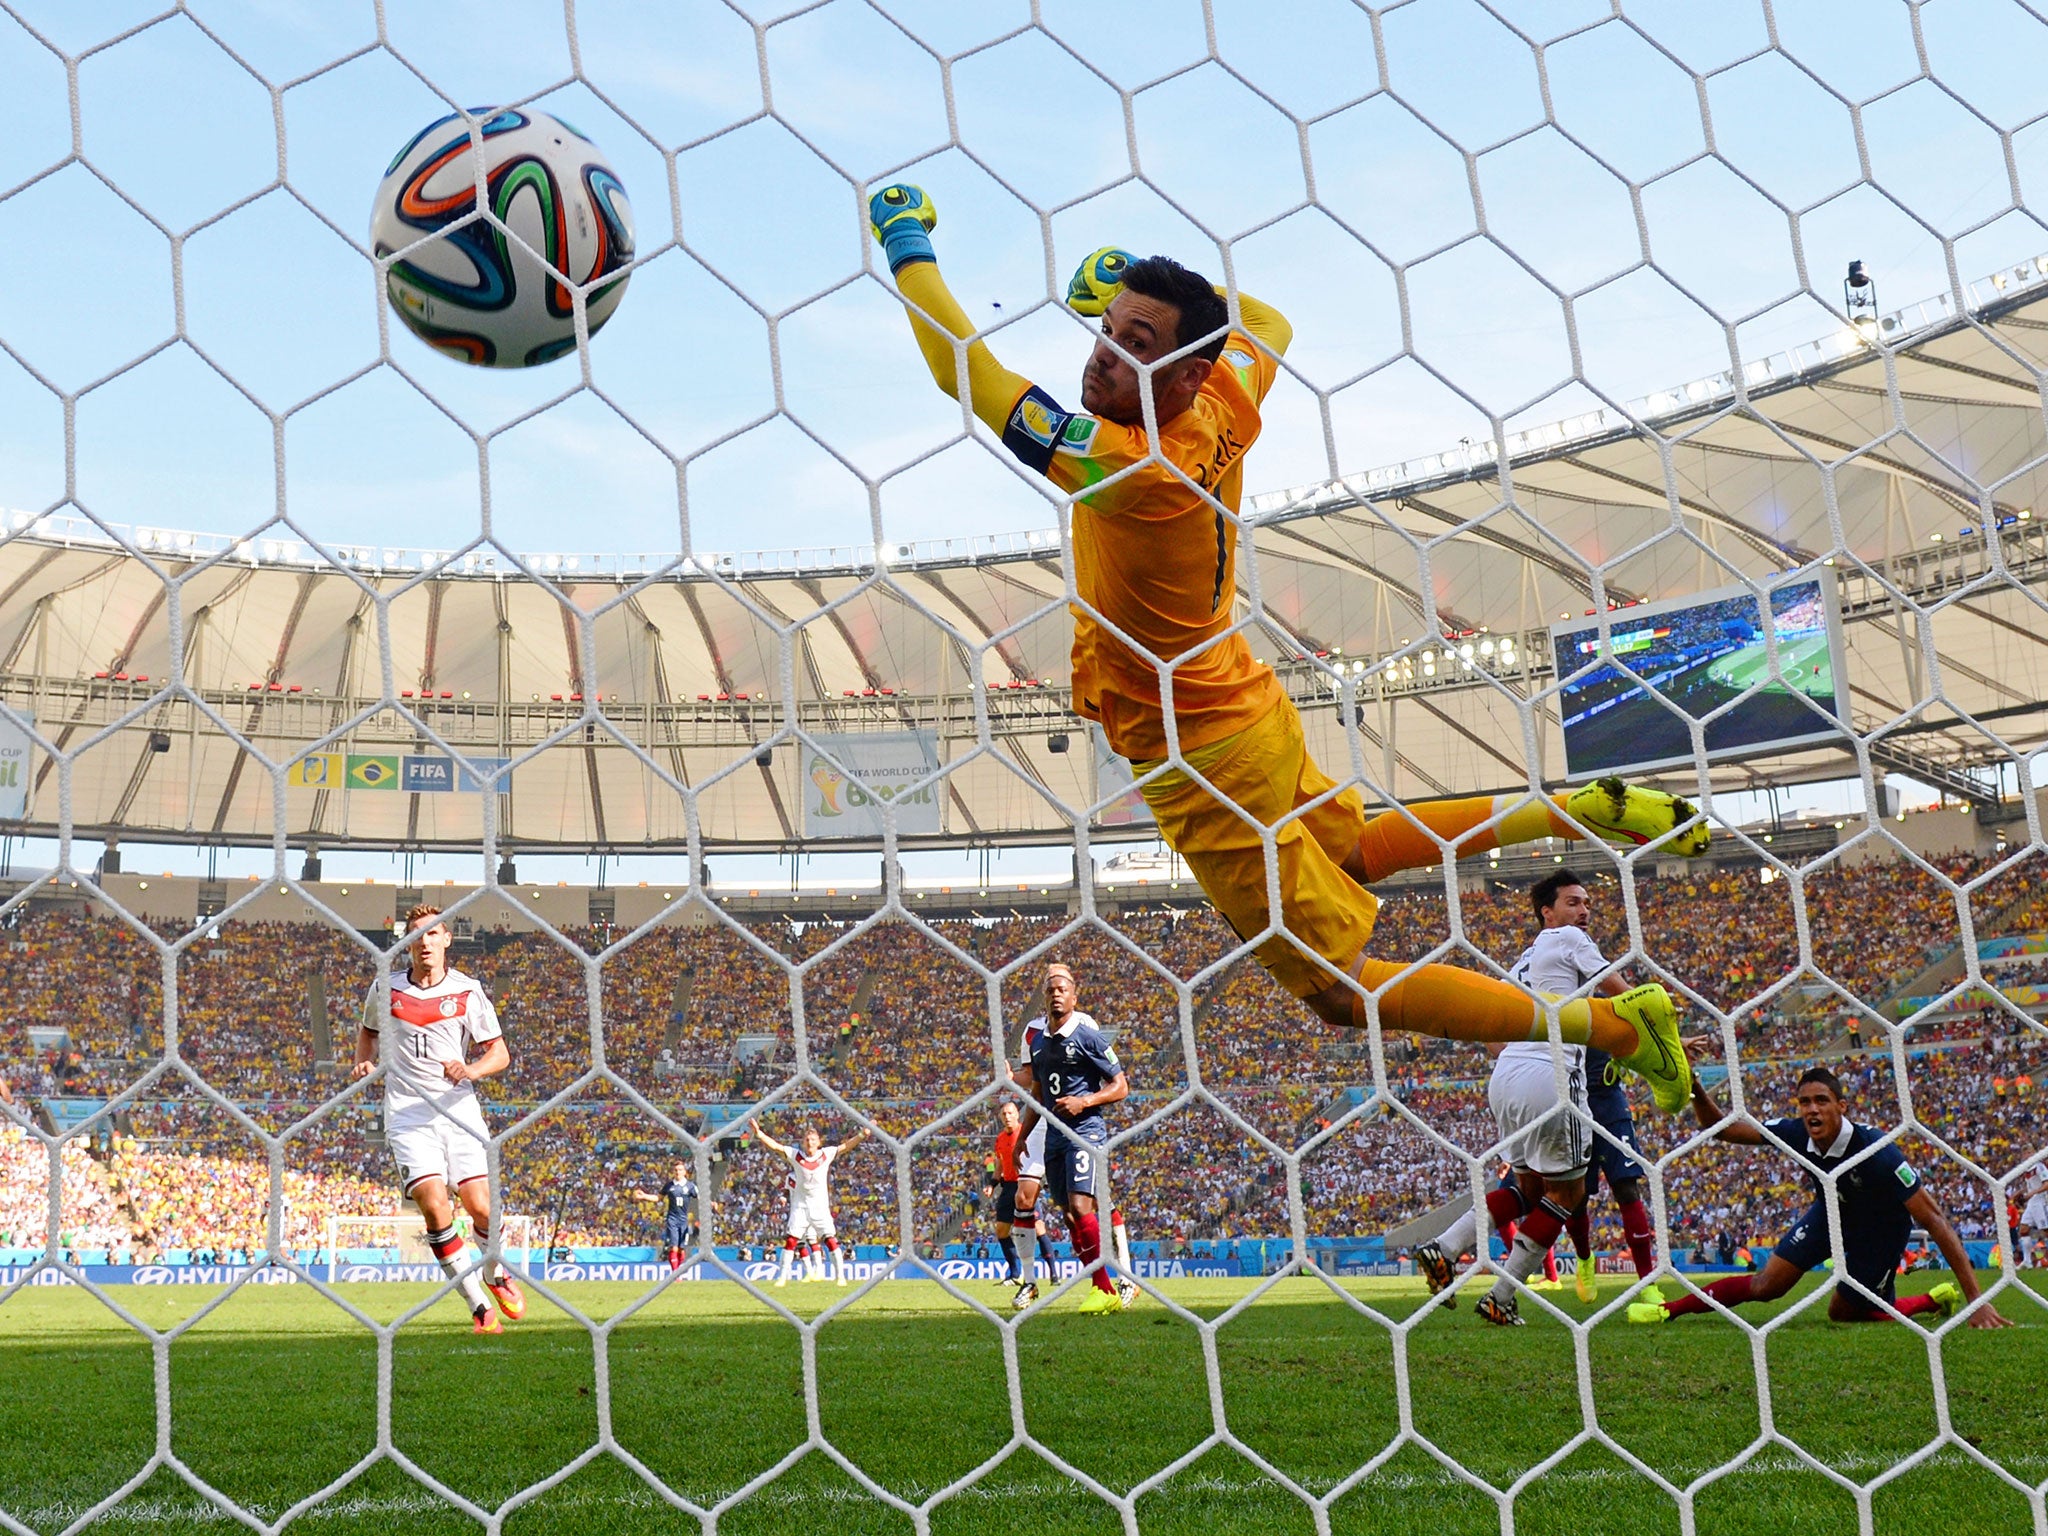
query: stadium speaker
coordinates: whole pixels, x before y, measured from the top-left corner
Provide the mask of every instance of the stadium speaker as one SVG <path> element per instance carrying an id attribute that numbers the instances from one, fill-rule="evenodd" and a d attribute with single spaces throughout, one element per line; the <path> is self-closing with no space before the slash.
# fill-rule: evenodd
<path id="1" fill-rule="evenodd" d="M 772 766 L 773 757 L 772 749 L 764 748 L 756 754 L 754 761 L 757 766 L 765 768 Z"/>
<path id="2" fill-rule="evenodd" d="M 319 883 L 322 878 L 322 866 L 318 852 L 309 850 L 303 861 L 300 877 L 302 883 Z"/>
<path id="3" fill-rule="evenodd" d="M 154 730 L 149 733 L 148 740 L 149 750 L 153 753 L 168 753 L 171 748 L 171 738 L 168 732 L 160 730 Z"/>
<path id="4" fill-rule="evenodd" d="M 514 860 L 509 856 L 502 859 L 498 867 L 497 876 L 497 883 L 502 886 L 516 885 L 518 879 Z"/>
<path id="5" fill-rule="evenodd" d="M 1049 751 L 1056 754 L 1064 754 L 1068 752 L 1070 744 L 1068 733 L 1063 732 L 1057 732 L 1049 735 L 1047 739 L 1047 746 Z"/>
<path id="6" fill-rule="evenodd" d="M 121 855 L 117 847 L 110 843 L 105 848 L 100 864 L 100 874 L 105 875 L 117 874 L 121 872 Z"/>

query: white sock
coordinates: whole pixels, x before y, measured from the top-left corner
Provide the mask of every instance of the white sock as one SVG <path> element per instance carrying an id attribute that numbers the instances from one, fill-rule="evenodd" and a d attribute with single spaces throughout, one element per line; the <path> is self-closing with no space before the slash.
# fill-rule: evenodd
<path id="1" fill-rule="evenodd" d="M 1037 1240 L 1038 1235 L 1035 1223 L 1031 1225 L 1014 1225 L 1012 1234 L 1018 1251 L 1020 1283 L 1031 1283 L 1035 1282 Z"/>
<path id="2" fill-rule="evenodd" d="M 1503 1273 L 1497 1278 L 1489 1293 L 1495 1301 L 1505 1304 L 1513 1300 L 1517 1281 L 1525 1278 L 1542 1266 L 1545 1249 L 1519 1234 L 1502 1264 Z"/>
<path id="3" fill-rule="evenodd" d="M 480 1252 L 486 1255 L 480 1273 L 487 1282 L 501 1280 L 504 1276 L 504 1271 L 498 1258 L 488 1256 L 489 1228 L 487 1223 L 472 1222 L 472 1236 Z"/>
<path id="4" fill-rule="evenodd" d="M 1467 1208 L 1436 1241 L 1446 1256 L 1455 1265 L 1463 1252 L 1475 1247 L 1478 1230 L 1477 1218 L 1471 1210 Z"/>
<path id="5" fill-rule="evenodd" d="M 1111 1227 L 1116 1257 L 1124 1276 L 1128 1277 L 1134 1273 L 1131 1261 L 1127 1224 L 1112 1217 Z"/>
<path id="6" fill-rule="evenodd" d="M 782 1250 L 779 1278 L 785 1281 L 789 1279 L 791 1275 L 793 1259 L 795 1250 L 786 1244 Z"/>
<path id="7" fill-rule="evenodd" d="M 834 1280 L 842 1282 L 846 1279 L 844 1251 L 838 1244 L 834 1243 L 827 1250 L 830 1260 L 831 1276 Z"/>
<path id="8" fill-rule="evenodd" d="M 437 1262 L 449 1278 L 457 1280 L 458 1289 L 472 1313 L 487 1308 L 490 1304 L 484 1293 L 482 1282 L 475 1269 L 462 1274 L 467 1256 L 467 1249 L 459 1249 L 444 1257 L 437 1255 Z M 435 1241 L 436 1234 L 429 1233 L 429 1242 Z"/>

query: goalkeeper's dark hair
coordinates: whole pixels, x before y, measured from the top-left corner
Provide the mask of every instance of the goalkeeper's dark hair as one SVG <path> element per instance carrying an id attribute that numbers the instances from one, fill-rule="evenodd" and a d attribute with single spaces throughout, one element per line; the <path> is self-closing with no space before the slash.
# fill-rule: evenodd
<path id="1" fill-rule="evenodd" d="M 1228 306 L 1207 278 L 1164 256 L 1154 255 L 1133 261 L 1123 274 L 1122 285 L 1127 290 L 1174 306 L 1180 315 L 1174 351 L 1200 341 L 1190 354 L 1213 362 L 1220 355 L 1227 337 L 1229 318 Z"/>
<path id="2" fill-rule="evenodd" d="M 1555 905 L 1561 892 L 1573 886 L 1584 886 L 1584 880 L 1569 868 L 1563 868 L 1552 873 L 1532 886 L 1529 893 L 1533 913 L 1540 923 L 1545 910 Z"/>
<path id="3" fill-rule="evenodd" d="M 1815 1066 L 1805 1071 L 1798 1080 L 1796 1087 L 1801 1089 L 1810 1083 L 1816 1083 L 1826 1087 L 1837 1100 L 1846 1100 L 1846 1095 L 1839 1079 L 1834 1073 L 1823 1067 Z"/>

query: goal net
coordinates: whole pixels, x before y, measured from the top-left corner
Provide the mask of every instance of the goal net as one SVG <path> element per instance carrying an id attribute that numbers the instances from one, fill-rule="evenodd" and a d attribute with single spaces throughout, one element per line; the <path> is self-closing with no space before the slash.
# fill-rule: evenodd
<path id="1" fill-rule="evenodd" d="M 421 1268 L 438 1269 L 438 1261 L 426 1241 L 427 1225 L 417 1210 L 375 1215 L 335 1214 L 328 1217 L 326 1237 L 326 1279 L 331 1283 L 344 1277 L 352 1266 Z M 498 1247 L 498 1257 L 507 1264 L 522 1268 L 544 1256 L 533 1247 L 533 1219 L 523 1214 L 497 1217 L 493 1238 Z M 457 1217 L 456 1230 L 469 1242 L 461 1262 L 465 1265 L 481 1259 L 467 1213 Z"/>
<path id="2" fill-rule="evenodd" d="M 888 0 L 118 6 L 0 1 L 0 990 L 1 1344 L 47 1364 L 16 1396 L 74 1413 L 88 1386 L 43 1329 L 80 1328 L 136 1372 L 61 1475 L 0 1448 L 0 1526 L 459 1518 L 611 1526 L 650 1510 L 719 1529 L 986 1529 L 1032 1511 L 1103 1529 L 1736 1529 L 1761 1507 L 1792 1529 L 2048 1529 L 2037 1398 L 2048 1319 L 2015 1240 L 2047 1156 L 2048 742 L 2048 23 L 2033 4 L 1149 0 L 1121 7 Z M 430 1264 L 417 1213 L 395 1212 L 378 1108 L 408 1071 L 439 1095 L 463 1056 L 480 1073 L 493 1206 L 529 1317 L 444 1351 L 453 1306 L 385 1307 L 366 1282 Z M 1080 1203 L 1038 1225 L 1042 1298 L 1009 1293 L 992 1138 L 1054 963 L 1070 967 L 1132 1092 L 1105 1108 L 1107 1144 L 1054 1148 L 1069 1179 L 1113 1162 L 1128 1229 Z M 1582 1080 L 1618 987 L 1664 989 L 1706 1095 L 1662 1113 L 1630 1072 Z M 793 1172 L 752 1131 L 847 1146 L 830 1174 L 849 1286 L 776 1288 Z M 1479 1046 L 1436 1036 L 1478 986 L 1535 1020 L 1553 1109 L 1506 1124 Z M 527 1442 L 479 1467 L 436 1457 L 446 1426 L 409 1420 L 431 1366 Z M 1600 964 L 1536 987 L 1532 887 L 1569 870 Z M 393 1004 L 417 906 L 443 908 L 457 977 Z M 1095 1240 L 1141 1295 L 1096 1333 L 1062 1331 L 1095 1284 L 1072 1259 Z M 1583 1213 L 1503 1181 L 1546 1146 L 1592 1169 Z M 338 1406 L 291 1468 L 237 1453 L 312 1398 Z M 281 1337 L 356 1386 L 308 1393 L 247 1363 Z M 1244 744 L 1299 724 L 1300 769 L 1251 774 Z M 1664 822 L 1597 798 L 1611 775 L 1683 802 Z M 1153 268 L 1100 314 L 1131 259 L 1163 251 L 1212 285 Z M 1511 1244 L 1556 1217 L 1557 1282 Z M 1222 334 L 1166 332 L 1217 293 Z"/>

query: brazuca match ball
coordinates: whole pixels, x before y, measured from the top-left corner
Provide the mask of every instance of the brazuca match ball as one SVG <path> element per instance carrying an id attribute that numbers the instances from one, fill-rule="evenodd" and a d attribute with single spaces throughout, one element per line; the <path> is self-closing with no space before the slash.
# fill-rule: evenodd
<path id="1" fill-rule="evenodd" d="M 453 113 L 425 127 L 394 157 L 377 192 L 372 219 L 372 249 L 379 259 L 405 252 L 388 267 L 387 288 L 393 310 L 412 331 L 436 349 L 469 364 L 526 368 L 575 350 L 572 288 L 597 281 L 629 264 L 634 250 L 633 222 L 625 189 L 597 146 L 562 120 L 533 109 L 477 110 L 489 209 L 518 240 L 480 216 L 451 229 L 476 211 L 476 161 L 467 119 Z M 587 293 L 588 330 L 594 336 L 620 304 L 629 275 L 623 274 Z"/>

